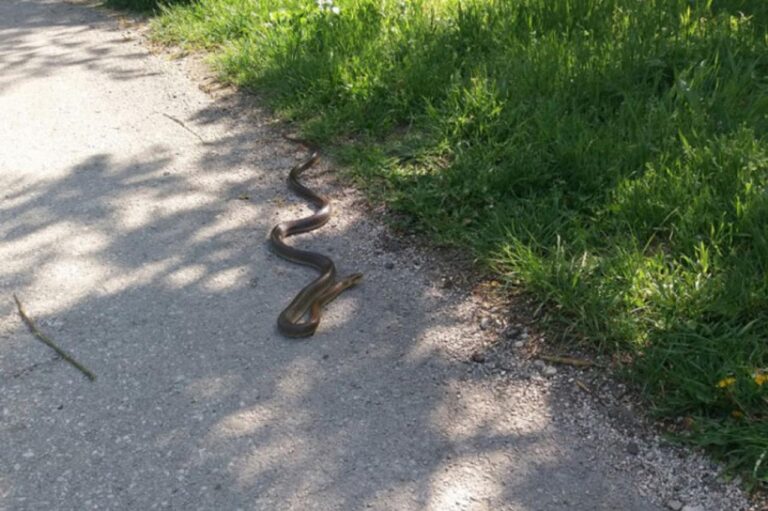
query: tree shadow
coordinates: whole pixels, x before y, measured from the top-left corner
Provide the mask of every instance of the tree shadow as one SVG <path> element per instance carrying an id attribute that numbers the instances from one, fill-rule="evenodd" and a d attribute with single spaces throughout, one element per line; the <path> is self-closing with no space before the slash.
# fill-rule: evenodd
<path id="1" fill-rule="evenodd" d="M 60 69 L 84 67 L 107 80 L 132 80 L 156 75 L 152 71 L 126 65 L 126 61 L 145 58 L 147 53 L 136 51 L 126 43 L 132 42 L 112 22 L 96 11 L 67 3 L 20 0 L 0 3 L 0 92 L 22 86 L 30 79 L 52 76 Z M 102 38 L 107 44 L 98 47 L 93 40 L 89 45 L 87 38 L 80 38 L 76 35 L 97 30 L 114 37 Z M 42 28 L 50 35 L 44 40 L 32 40 L 31 36 Z M 106 58 L 119 55 L 119 59 Z"/>

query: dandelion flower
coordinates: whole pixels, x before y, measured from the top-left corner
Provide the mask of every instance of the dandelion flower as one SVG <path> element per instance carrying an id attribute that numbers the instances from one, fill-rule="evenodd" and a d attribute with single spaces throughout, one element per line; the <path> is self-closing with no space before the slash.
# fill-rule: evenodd
<path id="1" fill-rule="evenodd" d="M 736 378 L 734 377 L 726 377 L 719 381 L 716 385 L 717 387 L 722 389 L 727 388 L 733 386 L 736 382 Z"/>

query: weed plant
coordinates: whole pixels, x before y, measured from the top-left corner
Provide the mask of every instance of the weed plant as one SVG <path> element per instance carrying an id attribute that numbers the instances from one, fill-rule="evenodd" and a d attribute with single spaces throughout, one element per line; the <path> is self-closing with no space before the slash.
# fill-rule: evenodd
<path id="1" fill-rule="evenodd" d="M 360 185 L 411 220 L 410 228 L 427 234 L 437 242 L 465 248 L 508 283 L 523 286 L 541 299 L 565 341 L 590 343 L 617 356 L 661 418 L 684 420 L 686 440 L 707 447 L 753 483 L 768 481 L 768 34 L 768 3 L 763 0 L 334 0 L 202 0 L 166 8 L 153 27 L 157 40 L 212 50 L 224 78 L 265 95 L 280 114 L 301 123 L 308 137 L 332 147 Z"/>

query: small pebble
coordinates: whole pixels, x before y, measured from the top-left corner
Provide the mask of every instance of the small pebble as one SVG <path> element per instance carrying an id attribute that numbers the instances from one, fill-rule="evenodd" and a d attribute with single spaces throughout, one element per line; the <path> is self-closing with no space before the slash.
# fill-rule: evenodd
<path id="1" fill-rule="evenodd" d="M 484 354 L 480 352 L 476 352 L 471 355 L 471 359 L 472 361 L 477 363 L 481 363 L 481 364 L 485 362 L 486 358 Z"/>
<path id="2" fill-rule="evenodd" d="M 394 268 L 395 266 L 394 262 L 390 261 L 389 260 L 386 264 L 385 262 L 385 268 L 390 270 Z"/>
<path id="3" fill-rule="evenodd" d="M 539 369 L 543 369 L 546 365 L 544 361 L 539 359 L 538 359 L 533 362 L 533 364 L 534 366 Z"/>
<path id="4" fill-rule="evenodd" d="M 542 371 L 543 376 L 551 377 L 557 374 L 557 370 L 555 367 L 551 366 L 545 366 Z"/>
<path id="5" fill-rule="evenodd" d="M 705 510 L 703 506 L 695 505 L 685 505 L 682 509 L 682 511 L 705 511 Z"/>
<path id="6" fill-rule="evenodd" d="M 493 325 L 493 323 L 491 319 L 487 317 L 483 317 L 480 321 L 479 325 L 482 330 L 486 330 L 490 329 Z"/>
<path id="7" fill-rule="evenodd" d="M 666 505 L 669 509 L 673 511 L 681 511 L 683 508 L 683 503 L 677 500 L 669 500 Z"/>
<path id="8" fill-rule="evenodd" d="M 639 455 L 640 449 L 638 444 L 634 442 L 630 442 L 627 446 L 627 451 L 630 455 L 635 456 Z"/>
<path id="9" fill-rule="evenodd" d="M 515 348 L 520 348 L 524 347 L 525 343 L 522 341 L 516 341 L 514 344 Z"/>

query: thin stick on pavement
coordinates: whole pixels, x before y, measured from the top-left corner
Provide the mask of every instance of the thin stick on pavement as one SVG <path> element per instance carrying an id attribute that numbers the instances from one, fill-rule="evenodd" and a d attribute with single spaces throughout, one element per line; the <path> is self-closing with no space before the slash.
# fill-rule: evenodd
<path id="1" fill-rule="evenodd" d="M 20 301 L 14 293 L 13 297 L 18 309 L 19 314 L 34 336 L 47 345 L 66 361 L 76 368 L 92 381 L 96 380 L 96 375 L 91 371 L 85 367 L 65 351 L 57 346 L 50 338 L 40 331 L 30 317 L 25 312 Z"/>

